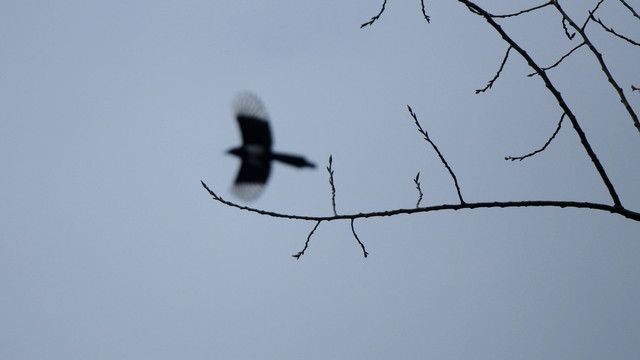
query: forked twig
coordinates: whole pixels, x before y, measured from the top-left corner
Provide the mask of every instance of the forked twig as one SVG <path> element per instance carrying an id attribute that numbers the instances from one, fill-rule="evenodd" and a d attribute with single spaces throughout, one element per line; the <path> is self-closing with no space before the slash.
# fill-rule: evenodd
<path id="1" fill-rule="evenodd" d="M 427 131 L 423 130 L 418 120 L 416 115 L 413 111 L 409 105 L 407 105 L 408 110 L 413 118 L 417 127 L 419 132 L 423 135 L 424 139 L 431 145 L 439 157 L 442 162 L 449 172 L 454 182 L 459 199 L 462 204 L 464 204 L 464 202 L 459 185 L 458 184 L 457 179 L 454 173 L 449 165 L 433 141 L 429 137 Z"/>

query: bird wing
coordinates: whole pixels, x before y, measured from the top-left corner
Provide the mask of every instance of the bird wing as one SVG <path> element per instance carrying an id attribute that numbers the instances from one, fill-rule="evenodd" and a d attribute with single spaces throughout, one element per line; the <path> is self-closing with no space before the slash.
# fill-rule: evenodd
<path id="1" fill-rule="evenodd" d="M 268 121 L 268 115 L 264 106 L 257 96 L 251 93 L 241 93 L 236 98 L 234 102 L 234 108 L 235 116 L 241 129 L 243 145 L 253 144 L 265 147 L 265 151 L 269 151 L 272 144 L 272 139 Z"/>
<path id="2" fill-rule="evenodd" d="M 233 193 L 240 198 L 247 200 L 253 200 L 261 193 L 265 185 L 270 172 L 270 161 L 263 161 L 260 159 L 247 158 L 242 160 L 241 166 L 232 188 Z"/>

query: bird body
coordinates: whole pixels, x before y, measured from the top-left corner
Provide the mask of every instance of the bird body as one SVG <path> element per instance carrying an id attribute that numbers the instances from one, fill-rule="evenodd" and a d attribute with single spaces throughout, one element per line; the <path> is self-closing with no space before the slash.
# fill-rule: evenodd
<path id="1" fill-rule="evenodd" d="M 237 196 L 246 200 L 255 199 L 262 191 L 269 176 L 272 161 L 279 161 L 297 167 L 316 167 L 302 156 L 272 152 L 272 138 L 266 110 L 258 97 L 250 93 L 241 93 L 236 98 L 234 105 L 234 113 L 242 134 L 242 145 L 228 151 L 228 153 L 237 156 L 242 160 L 239 172 L 234 182 L 232 190 Z"/>

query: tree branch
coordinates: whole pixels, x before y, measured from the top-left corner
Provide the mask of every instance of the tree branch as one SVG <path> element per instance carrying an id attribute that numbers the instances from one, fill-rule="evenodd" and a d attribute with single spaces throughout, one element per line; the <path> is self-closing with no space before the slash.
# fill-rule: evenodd
<path id="1" fill-rule="evenodd" d="M 352 218 L 350 222 L 352 233 L 357 241 L 361 247 L 363 252 L 364 258 L 367 258 L 368 254 L 363 243 L 360 240 L 355 231 L 354 226 L 354 219 Z"/>
<path id="2" fill-rule="evenodd" d="M 379 19 L 380 15 L 381 16 L 385 9 L 386 3 L 387 0 L 384 0 L 380 12 L 375 16 L 373 16 L 369 22 L 364 22 L 366 23 L 361 24 L 360 28 L 362 28 L 368 25 L 372 25 L 375 21 Z"/>
<path id="3" fill-rule="evenodd" d="M 409 105 L 407 105 L 408 110 L 413 118 L 417 127 L 419 132 L 423 135 L 425 140 L 431 145 L 436 152 L 442 162 L 449 172 L 454 182 L 459 199 L 461 203 L 465 203 L 462 197 L 460 188 L 456 177 L 454 173 L 449 165 L 433 141 L 429 138 L 428 134 L 421 126 L 418 121 L 416 114 L 414 113 Z"/>
<path id="4" fill-rule="evenodd" d="M 400 209 L 363 213 L 339 215 L 335 216 L 310 216 L 278 213 L 239 205 L 223 199 L 210 190 L 206 184 L 201 181 L 202 186 L 209 192 L 213 199 L 225 205 L 246 211 L 277 218 L 282 218 L 317 222 L 324 221 L 349 220 L 353 219 L 383 217 L 405 214 L 423 213 L 446 210 L 456 210 L 486 208 L 507 208 L 530 207 L 545 207 L 574 208 L 598 210 L 620 215 L 631 220 L 640 221 L 640 213 L 623 208 L 605 204 L 588 202 L 544 200 L 515 201 L 497 202 L 485 202 L 450 204 L 445 204 L 415 208 Z"/>
<path id="5" fill-rule="evenodd" d="M 513 161 L 517 160 L 521 161 L 526 158 L 530 157 L 545 150 L 547 147 L 555 137 L 559 131 L 561 127 L 562 122 L 565 116 L 565 114 L 563 114 L 560 119 L 557 126 L 556 130 L 554 132 L 544 145 L 539 149 L 532 152 L 523 156 L 515 157 L 508 156 L 504 158 L 506 159 L 504 160 L 509 160 Z"/>
<path id="6" fill-rule="evenodd" d="M 304 247 L 301 251 L 296 254 L 295 254 L 291 256 L 295 258 L 298 260 L 304 253 L 307 249 L 309 245 L 310 239 L 312 235 L 321 223 L 321 219 L 316 222 L 316 224 L 309 234 L 308 234 Z"/>
<path id="7" fill-rule="evenodd" d="M 485 91 L 492 87 L 493 83 L 497 80 L 500 74 L 503 69 L 506 62 L 508 58 L 509 53 L 512 48 L 513 47 L 509 46 L 506 52 L 502 62 L 497 72 L 493 78 L 489 81 L 485 87 L 486 88 L 474 90 L 476 94 L 477 94 Z"/>
<path id="8" fill-rule="evenodd" d="M 337 215 L 336 208 L 335 196 L 336 192 L 335 189 L 333 176 L 334 172 L 332 169 L 332 157 L 330 154 L 329 161 L 329 165 L 327 168 L 328 174 L 329 172 L 329 182 L 331 189 L 332 199 L 332 208 L 334 215 Z"/>
<path id="9" fill-rule="evenodd" d="M 571 122 L 582 144 L 601 177 L 616 207 L 622 207 L 621 202 L 613 186 L 597 156 L 593 150 L 584 132 L 581 128 L 575 116 L 559 92 L 552 83 L 546 74 L 537 64 L 524 49 L 519 46 L 516 42 L 509 37 L 499 24 L 497 24 L 490 14 L 472 2 L 467 0 L 457 0 L 464 4 L 475 13 L 481 15 L 501 36 L 509 44 L 522 56 L 531 68 L 533 68 L 543 81 Z M 556 6 L 558 1 L 553 0 Z"/>
<path id="10" fill-rule="evenodd" d="M 584 42 L 579 45 L 575 47 L 566 54 L 561 57 L 557 62 L 552 65 L 548 67 L 542 67 L 541 69 L 545 71 L 546 71 L 553 68 L 557 66 L 566 58 L 570 55 L 576 50 L 585 45 L 585 43 Z M 538 73 L 534 72 L 529 74 L 526 76 L 531 77 L 537 75 L 537 74 Z"/>
<path id="11" fill-rule="evenodd" d="M 497 18 L 504 18 L 513 17 L 517 16 L 543 8 L 547 6 L 552 5 L 552 1 L 549 1 L 549 2 L 536 6 L 532 8 L 520 11 L 515 13 L 509 14 L 497 15 L 491 14 L 492 17 Z"/>
<path id="12" fill-rule="evenodd" d="M 614 79 L 604 61 L 602 55 L 595 47 L 587 36 L 583 29 L 582 29 L 570 18 L 559 4 L 557 0 L 553 0 L 553 4 L 563 17 L 563 21 L 565 20 L 578 32 L 594 55 L 599 63 L 603 72 L 606 76 L 609 82 L 618 94 L 622 103 L 632 119 L 634 125 L 640 133 L 640 122 L 637 116 L 627 100 L 622 89 Z"/>
<path id="13" fill-rule="evenodd" d="M 420 172 L 418 172 L 414 180 L 415 186 L 416 184 L 416 189 L 417 189 L 419 194 L 418 199 L 416 204 L 416 208 L 419 208 L 420 203 L 423 197 L 423 194 L 421 190 L 421 185 L 419 181 Z"/>

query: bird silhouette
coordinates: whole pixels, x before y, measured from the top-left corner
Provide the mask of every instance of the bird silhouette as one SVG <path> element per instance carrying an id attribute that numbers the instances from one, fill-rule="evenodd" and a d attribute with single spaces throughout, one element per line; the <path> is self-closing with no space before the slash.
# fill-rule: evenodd
<path id="1" fill-rule="evenodd" d="M 253 200 L 260 195 L 269 177 L 272 161 L 277 161 L 300 168 L 307 167 L 313 168 L 316 166 L 301 156 L 272 152 L 272 137 L 269 125 L 267 112 L 262 102 L 256 95 L 247 92 L 238 94 L 234 102 L 234 115 L 239 125 L 242 137 L 242 146 L 231 149 L 227 152 L 242 159 L 240 168 L 231 191 L 237 196 L 245 200 Z"/>

